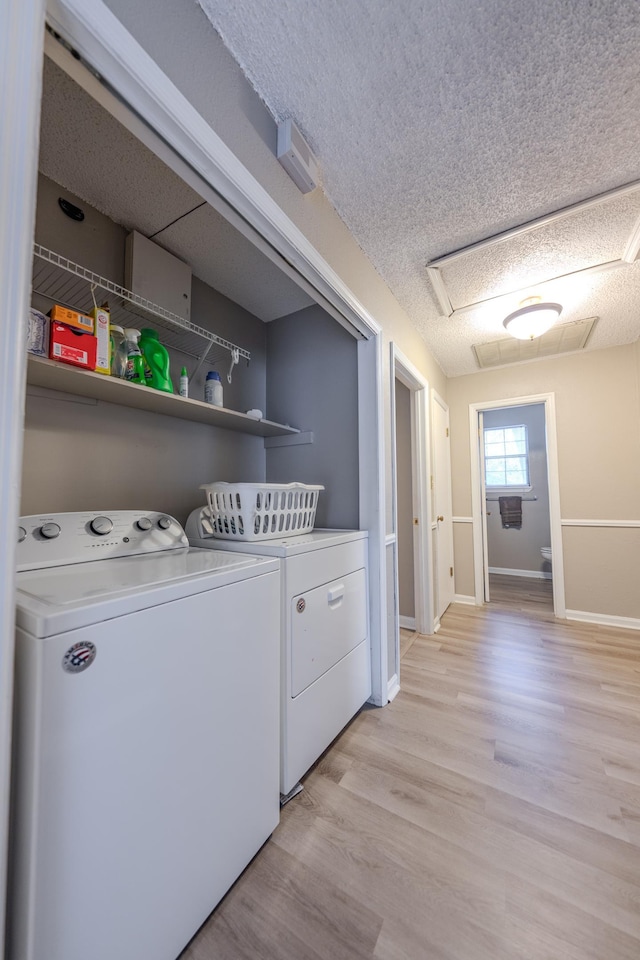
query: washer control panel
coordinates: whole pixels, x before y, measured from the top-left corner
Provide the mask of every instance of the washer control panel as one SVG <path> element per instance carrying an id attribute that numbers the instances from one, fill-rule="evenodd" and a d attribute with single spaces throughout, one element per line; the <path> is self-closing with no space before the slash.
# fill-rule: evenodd
<path id="1" fill-rule="evenodd" d="M 169 515 L 152 511 L 111 511 L 107 512 L 80 512 L 25 516 L 20 518 L 17 533 L 18 571 L 111 558 L 131 556 L 188 547 L 188 541 L 181 525 Z"/>

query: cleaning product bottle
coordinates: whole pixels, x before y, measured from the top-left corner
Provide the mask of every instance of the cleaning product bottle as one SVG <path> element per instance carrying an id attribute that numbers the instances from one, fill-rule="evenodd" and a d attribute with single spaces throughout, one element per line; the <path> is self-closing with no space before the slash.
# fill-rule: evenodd
<path id="1" fill-rule="evenodd" d="M 186 367 L 182 366 L 179 383 L 179 394 L 181 397 L 188 398 L 188 386 L 189 382 Z"/>
<path id="2" fill-rule="evenodd" d="M 144 358 L 147 385 L 166 392 L 175 393 L 169 371 L 170 361 L 167 349 L 159 342 L 157 330 L 146 328 L 142 330 L 139 342 L 139 346 Z"/>
<path id="3" fill-rule="evenodd" d="M 125 378 L 127 366 L 127 357 L 126 342 L 124 330 L 120 325 L 110 324 L 111 369 L 111 375 L 120 378 Z"/>
<path id="4" fill-rule="evenodd" d="M 205 383 L 205 402 L 219 407 L 223 407 L 223 389 L 219 373 L 216 371 L 210 371 L 207 375 Z"/>
<path id="5" fill-rule="evenodd" d="M 100 307 L 95 304 L 90 314 L 94 321 L 94 335 L 96 339 L 96 356 L 95 371 L 105 375 L 111 375 L 111 352 L 110 329 L 110 315 L 108 302 L 106 302 Z"/>
<path id="6" fill-rule="evenodd" d="M 138 342 L 140 335 L 140 331 L 133 328 L 127 328 L 124 330 L 127 359 L 127 363 L 125 377 L 128 380 L 142 385 L 146 385 L 144 361 Z"/>

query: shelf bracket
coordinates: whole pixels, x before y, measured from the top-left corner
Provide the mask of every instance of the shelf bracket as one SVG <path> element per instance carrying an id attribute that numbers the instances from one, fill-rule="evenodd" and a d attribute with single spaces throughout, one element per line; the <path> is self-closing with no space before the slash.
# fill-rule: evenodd
<path id="1" fill-rule="evenodd" d="M 196 375 L 200 370 L 206 359 L 214 343 L 209 342 L 202 354 L 198 359 L 195 369 L 189 375 L 191 380 L 195 379 Z"/>

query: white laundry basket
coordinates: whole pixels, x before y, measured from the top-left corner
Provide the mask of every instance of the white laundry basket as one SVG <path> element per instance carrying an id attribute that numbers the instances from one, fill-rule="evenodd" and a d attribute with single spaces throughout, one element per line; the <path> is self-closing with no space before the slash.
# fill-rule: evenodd
<path id="1" fill-rule="evenodd" d="M 215 538 L 245 541 L 259 541 L 303 534 L 313 530 L 319 493 L 325 486 L 294 482 L 289 484 L 212 482 L 200 486 L 206 493 Z"/>

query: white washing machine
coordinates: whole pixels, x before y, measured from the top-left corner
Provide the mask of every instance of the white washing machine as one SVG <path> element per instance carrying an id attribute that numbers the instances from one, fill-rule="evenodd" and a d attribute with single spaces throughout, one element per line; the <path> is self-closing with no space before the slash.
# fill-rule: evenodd
<path id="1" fill-rule="evenodd" d="M 363 531 L 319 530 L 288 538 L 247 542 L 214 538 L 207 506 L 192 511 L 186 525 L 187 535 L 192 546 L 279 558 L 281 565 L 281 612 L 282 634 L 280 790 L 284 798 L 292 792 L 300 779 L 371 695 L 371 665 L 368 608 L 368 588 L 367 533 Z"/>
<path id="2" fill-rule="evenodd" d="M 16 644 L 17 654 L 9 957 L 19 960 L 174 960 L 279 822 L 279 574 L 277 560 L 190 548 L 182 527 L 171 517 L 151 512 L 118 511 L 104 515 L 81 513 L 23 517 L 20 522 Z"/>

